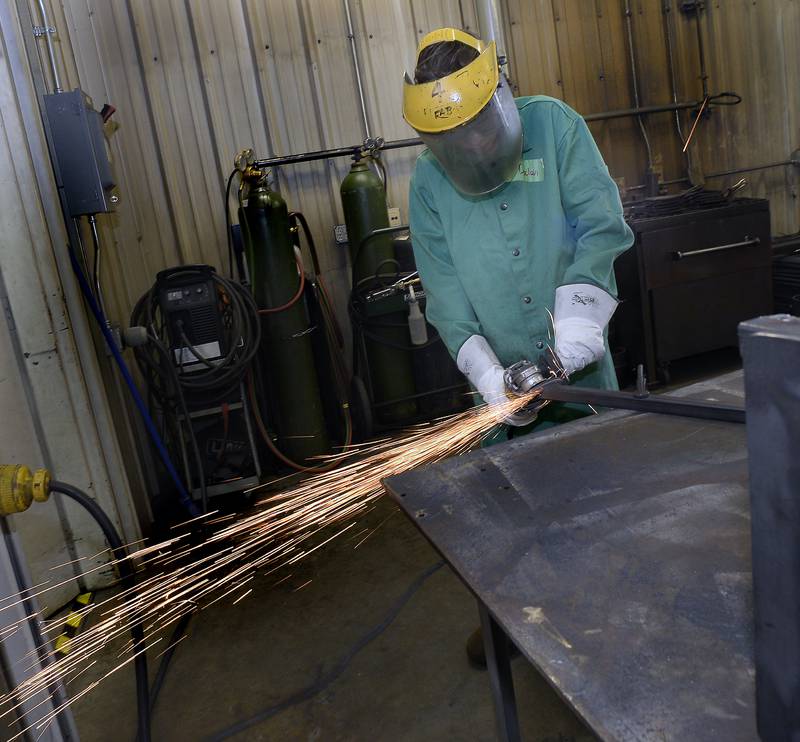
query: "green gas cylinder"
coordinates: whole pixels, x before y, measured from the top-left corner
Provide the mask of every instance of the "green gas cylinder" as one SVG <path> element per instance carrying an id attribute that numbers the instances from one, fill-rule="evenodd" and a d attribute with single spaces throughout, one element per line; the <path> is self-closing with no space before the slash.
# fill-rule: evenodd
<path id="1" fill-rule="evenodd" d="M 361 282 L 383 272 L 390 273 L 394 268 L 395 252 L 391 236 L 387 235 L 372 239 L 361 249 L 362 240 L 376 229 L 389 227 L 389 221 L 385 189 L 379 177 L 369 166 L 369 156 L 355 160 L 340 189 L 353 271 L 353 288 L 356 293 Z M 417 409 L 416 401 L 408 398 L 415 394 L 411 351 L 403 349 L 411 346 L 406 315 L 402 311 L 380 315 L 380 321 L 370 326 L 364 340 L 377 419 L 384 424 L 402 423 L 415 416 Z M 404 400 L 392 404 L 380 405 L 393 400 Z"/>
<path id="2" fill-rule="evenodd" d="M 308 458 L 329 452 L 329 446 L 311 336 L 312 329 L 305 302 L 302 297 L 283 311 L 261 314 L 263 334 L 261 360 L 267 376 L 269 405 L 279 450 L 298 464 L 309 463 Z M 279 308 L 291 302 L 299 287 L 299 276 L 286 203 L 279 194 L 270 190 L 263 180 L 252 187 L 239 212 L 250 276 L 256 301 L 260 309 Z"/>

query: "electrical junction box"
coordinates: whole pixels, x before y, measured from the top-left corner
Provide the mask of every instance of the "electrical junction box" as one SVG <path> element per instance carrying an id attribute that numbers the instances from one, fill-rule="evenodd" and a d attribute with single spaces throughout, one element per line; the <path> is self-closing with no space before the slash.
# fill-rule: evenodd
<path id="1" fill-rule="evenodd" d="M 346 225 L 342 224 L 338 224 L 334 226 L 334 238 L 335 242 L 339 245 L 348 245 L 348 237 L 346 227 Z"/>
<path id="2" fill-rule="evenodd" d="M 94 109 L 91 99 L 79 88 L 72 91 L 44 95 L 45 114 L 49 125 L 54 153 L 57 185 L 64 190 L 70 217 L 111 212 L 114 204 L 111 193 L 115 185 L 104 134 L 101 114 Z"/>

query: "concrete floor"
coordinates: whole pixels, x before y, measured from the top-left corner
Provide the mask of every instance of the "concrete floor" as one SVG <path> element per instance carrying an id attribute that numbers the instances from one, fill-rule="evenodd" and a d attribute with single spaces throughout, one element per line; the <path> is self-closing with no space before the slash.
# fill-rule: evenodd
<path id="1" fill-rule="evenodd" d="M 381 502 L 363 521 L 377 530 L 354 551 L 357 540 L 340 540 L 297 567 L 291 579 L 273 588 L 266 579 L 243 601 L 234 606 L 220 603 L 199 614 L 176 652 L 153 719 L 153 740 L 175 742 L 203 740 L 310 685 L 346 655 L 349 648 L 381 620 L 418 575 L 438 561 L 436 553 L 389 500 Z M 464 651 L 465 639 L 478 623 L 475 601 L 446 566 L 432 575 L 382 634 L 364 648 L 337 679 L 316 696 L 233 736 L 231 740 L 410 740 L 495 740 L 493 712 L 487 674 L 469 667 Z M 514 670 L 524 740 L 535 742 L 582 742 L 594 739 L 524 659 L 516 659 Z M 126 666 L 74 706 L 76 720 L 83 742 L 133 738 L 135 715 L 132 669 Z M 115 653 L 111 647 L 95 669 L 98 676 L 115 665 Z M 155 671 L 155 655 L 164 648 L 153 647 L 150 673 Z"/>

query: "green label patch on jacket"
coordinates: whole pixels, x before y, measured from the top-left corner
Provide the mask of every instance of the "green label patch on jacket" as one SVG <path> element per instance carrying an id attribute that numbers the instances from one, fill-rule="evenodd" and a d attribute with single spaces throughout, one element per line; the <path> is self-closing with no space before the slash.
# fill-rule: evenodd
<path id="1" fill-rule="evenodd" d="M 519 165 L 517 171 L 512 179 L 512 182 L 516 181 L 529 182 L 539 182 L 544 180 L 544 162 L 542 158 L 536 158 L 538 159 L 522 160 Z"/>

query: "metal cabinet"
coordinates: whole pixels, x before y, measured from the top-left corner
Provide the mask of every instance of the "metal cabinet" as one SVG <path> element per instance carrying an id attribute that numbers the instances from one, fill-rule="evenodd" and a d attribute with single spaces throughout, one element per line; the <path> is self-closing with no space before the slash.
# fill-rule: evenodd
<path id="1" fill-rule="evenodd" d="M 737 199 L 726 206 L 652 218 L 641 218 L 628 222 L 636 235 L 634 246 L 617 260 L 615 267 L 621 303 L 612 325 L 612 346 L 624 365 L 630 368 L 643 363 L 649 379 L 667 381 L 670 361 L 737 344 L 737 323 L 772 311 L 771 250 L 769 202 L 761 199 Z"/>

